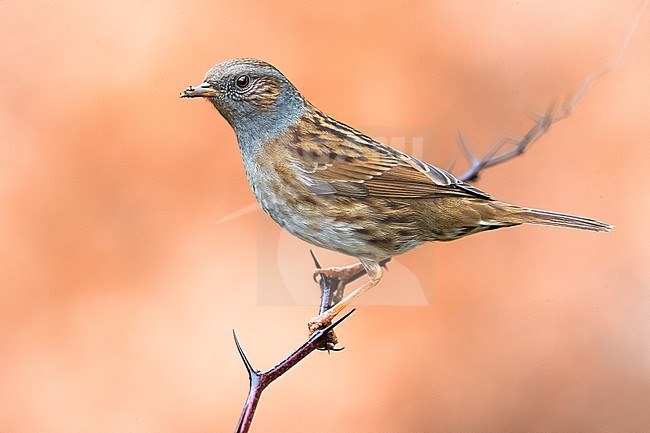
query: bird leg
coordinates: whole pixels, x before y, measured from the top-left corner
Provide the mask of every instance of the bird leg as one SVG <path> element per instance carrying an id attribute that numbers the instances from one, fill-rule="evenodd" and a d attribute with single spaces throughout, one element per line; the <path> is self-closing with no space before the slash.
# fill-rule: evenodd
<path id="1" fill-rule="evenodd" d="M 343 280 L 344 275 L 349 279 L 364 268 L 370 279 L 356 289 L 326 311 L 308 321 L 308 327 L 311 333 L 328 326 L 339 313 L 349 305 L 357 298 L 375 286 L 380 280 L 382 276 L 382 270 L 380 264 L 376 262 L 363 260 L 361 263 L 341 268 L 335 268 L 321 269 L 314 272 L 330 276 L 331 271 L 333 277 Z"/>

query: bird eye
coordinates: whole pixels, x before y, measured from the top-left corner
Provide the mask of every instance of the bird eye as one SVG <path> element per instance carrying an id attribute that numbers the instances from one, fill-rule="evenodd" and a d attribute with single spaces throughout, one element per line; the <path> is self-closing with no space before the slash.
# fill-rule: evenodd
<path id="1" fill-rule="evenodd" d="M 242 89 L 246 88 L 249 84 L 250 83 L 250 79 L 249 76 L 245 75 L 240 75 L 242 76 L 237 77 L 236 81 L 236 85 L 241 89 Z"/>

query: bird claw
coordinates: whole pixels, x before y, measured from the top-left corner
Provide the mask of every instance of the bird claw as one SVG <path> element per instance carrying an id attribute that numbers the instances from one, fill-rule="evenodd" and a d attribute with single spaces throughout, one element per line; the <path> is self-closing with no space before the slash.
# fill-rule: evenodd
<path id="1" fill-rule="evenodd" d="M 336 345 L 338 343 L 338 339 L 334 331 L 330 330 L 325 337 L 325 341 L 316 349 L 323 351 L 334 351 L 334 352 L 343 350 L 343 348 L 337 348 Z"/>
<path id="2" fill-rule="evenodd" d="M 313 271 L 313 279 L 316 283 L 320 284 L 320 281 L 322 277 L 326 277 L 330 279 L 340 279 L 339 274 L 335 271 L 341 268 L 320 268 Z"/>
<path id="3" fill-rule="evenodd" d="M 330 279 L 337 279 L 345 284 L 360 272 L 364 270 L 363 266 L 359 263 L 352 265 L 343 267 L 339 267 L 319 268 L 315 270 L 314 269 L 313 278 L 316 283 L 320 283 L 320 278 L 324 276 Z"/>

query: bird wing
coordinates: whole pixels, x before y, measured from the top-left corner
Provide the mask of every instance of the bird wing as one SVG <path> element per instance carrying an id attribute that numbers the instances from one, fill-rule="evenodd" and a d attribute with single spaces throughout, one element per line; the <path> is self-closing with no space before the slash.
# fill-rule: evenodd
<path id="1" fill-rule="evenodd" d="M 387 198 L 429 198 L 439 196 L 459 196 L 491 199 L 491 196 L 473 186 L 461 181 L 446 171 L 424 162 L 383 144 L 360 132 L 323 114 L 321 118 L 311 119 L 301 130 L 292 132 L 293 140 L 288 140 L 292 162 L 301 180 L 315 193 L 321 195 L 331 195 L 335 194 L 359 198 L 371 196 Z"/>

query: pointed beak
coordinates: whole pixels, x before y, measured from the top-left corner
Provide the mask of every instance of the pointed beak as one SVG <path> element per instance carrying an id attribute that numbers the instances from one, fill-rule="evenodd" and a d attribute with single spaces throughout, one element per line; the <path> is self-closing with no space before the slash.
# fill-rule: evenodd
<path id="1" fill-rule="evenodd" d="M 195 87 L 190 86 L 181 93 L 180 96 L 182 98 L 190 98 L 201 97 L 208 98 L 216 96 L 218 93 L 208 82 L 204 82 Z"/>

